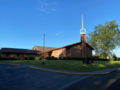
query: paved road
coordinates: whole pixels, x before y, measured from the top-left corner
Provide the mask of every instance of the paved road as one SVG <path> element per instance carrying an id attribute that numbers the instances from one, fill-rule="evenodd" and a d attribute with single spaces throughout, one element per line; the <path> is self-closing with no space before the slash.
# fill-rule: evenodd
<path id="1" fill-rule="evenodd" d="M 63 90 L 120 90 L 120 71 L 116 71 L 116 72 L 105 75 L 95 76 L 89 77 L 81 81 L 77 82 Z"/>
<path id="2" fill-rule="evenodd" d="M 39 70 L 30 68 L 26 66 L 20 66 L 5 64 L 0 64 L 0 90 L 62 90 L 67 87 L 85 78 L 88 78 L 89 76 L 72 75 L 65 74 L 59 73 L 50 72 L 44 71 Z"/>

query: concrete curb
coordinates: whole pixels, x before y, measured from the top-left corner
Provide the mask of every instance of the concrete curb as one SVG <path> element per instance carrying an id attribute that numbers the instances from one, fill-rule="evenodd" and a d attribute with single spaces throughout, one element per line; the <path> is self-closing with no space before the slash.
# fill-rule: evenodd
<path id="1" fill-rule="evenodd" d="M 114 72 L 119 70 L 116 70 L 109 72 L 98 74 L 91 74 L 79 73 L 73 73 L 67 72 L 57 71 L 45 69 L 38 68 L 29 66 L 29 68 L 37 69 L 40 70 L 52 72 L 59 73 L 67 74 L 76 75 L 90 75 L 94 76 L 99 75 L 104 75 Z"/>
<path id="2" fill-rule="evenodd" d="M 68 72 L 64 71 L 60 71 L 47 69 L 38 68 L 33 66 L 28 65 L 27 67 L 34 69 L 36 69 L 46 71 L 58 73 L 68 74 L 75 75 L 88 75 L 95 76 L 100 75 L 104 75 L 117 71 L 119 71 L 120 69 L 112 70 L 113 71 L 108 71 L 104 73 L 97 73 L 99 74 L 95 73 L 91 73 L 93 72 L 85 73 L 87 72 L 83 73 L 85 72 L 79 73 L 81 72 L 77 73 L 74 73 L 73 71 L 73 74 L 71 70 L 71 72 L 67 71 Z M 21 64 L 7 63 L 0 63 L 1 64 L 8 64 L 12 65 L 21 66 Z M 23 63 L 22 65 L 24 66 Z"/>

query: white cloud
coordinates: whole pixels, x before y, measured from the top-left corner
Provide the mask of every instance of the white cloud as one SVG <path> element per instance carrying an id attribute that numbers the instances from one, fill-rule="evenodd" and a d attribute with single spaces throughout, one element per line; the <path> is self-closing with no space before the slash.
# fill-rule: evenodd
<path id="1" fill-rule="evenodd" d="M 58 35 L 62 33 L 63 32 L 57 32 L 55 35 L 57 36 Z"/>
<path id="2" fill-rule="evenodd" d="M 37 9 L 41 11 L 47 11 L 45 12 L 50 11 L 56 11 L 55 7 L 57 4 L 57 2 L 53 2 L 49 3 L 44 0 L 38 0 L 38 5 Z"/>

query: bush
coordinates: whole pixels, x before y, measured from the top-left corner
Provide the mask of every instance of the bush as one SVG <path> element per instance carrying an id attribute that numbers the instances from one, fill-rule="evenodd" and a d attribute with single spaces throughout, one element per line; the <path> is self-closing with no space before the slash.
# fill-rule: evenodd
<path id="1" fill-rule="evenodd" d="M 37 56 L 39 57 L 35 57 L 35 60 L 41 60 L 41 56 Z"/>
<path id="2" fill-rule="evenodd" d="M 35 57 L 30 57 L 27 59 L 31 60 L 35 60 Z"/>
<path id="3" fill-rule="evenodd" d="M 64 58 L 60 57 L 59 60 L 84 60 L 86 59 L 81 57 L 62 57 Z M 109 61 L 109 59 L 98 58 L 90 57 L 85 58 L 87 59 L 88 60 L 101 61 Z"/>
<path id="4" fill-rule="evenodd" d="M 53 56 L 49 56 L 51 57 L 47 57 L 44 59 L 51 60 L 55 60 L 59 59 Z"/>
<path id="5" fill-rule="evenodd" d="M 114 60 L 115 62 L 117 60 L 117 56 L 115 54 L 114 52 L 112 57 Z"/>
<path id="6" fill-rule="evenodd" d="M 20 58 L 18 57 L 16 58 L 14 59 L 16 60 L 20 60 Z"/>
<path id="7" fill-rule="evenodd" d="M 27 60 L 30 59 L 26 57 L 23 59 Z"/>
<path id="8" fill-rule="evenodd" d="M 60 57 L 59 60 L 83 60 L 85 58 L 79 57 Z"/>
<path id="9" fill-rule="evenodd" d="M 6 57 L 8 58 L 4 57 L 0 57 L 0 60 L 20 60 L 20 58 L 16 57 L 18 58 L 12 57 Z"/>
<path id="10" fill-rule="evenodd" d="M 2 57 L 0 55 L 0 60 L 2 60 Z"/>

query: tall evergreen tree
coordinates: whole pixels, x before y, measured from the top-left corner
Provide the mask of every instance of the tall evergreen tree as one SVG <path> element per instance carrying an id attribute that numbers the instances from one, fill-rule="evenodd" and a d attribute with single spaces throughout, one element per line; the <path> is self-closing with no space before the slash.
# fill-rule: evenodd
<path id="1" fill-rule="evenodd" d="M 112 54 L 113 50 L 117 47 L 115 46 L 120 46 L 120 30 L 118 29 L 119 25 L 117 25 L 115 20 L 112 21 L 103 23 L 105 24 L 104 25 L 102 24 L 97 25 L 99 26 L 95 26 L 94 31 L 88 34 L 90 36 L 88 37 L 87 38 L 87 43 L 88 43 L 94 47 L 95 49 L 95 51 L 96 55 L 100 55 L 98 56 L 107 58 L 113 55 Z"/>

